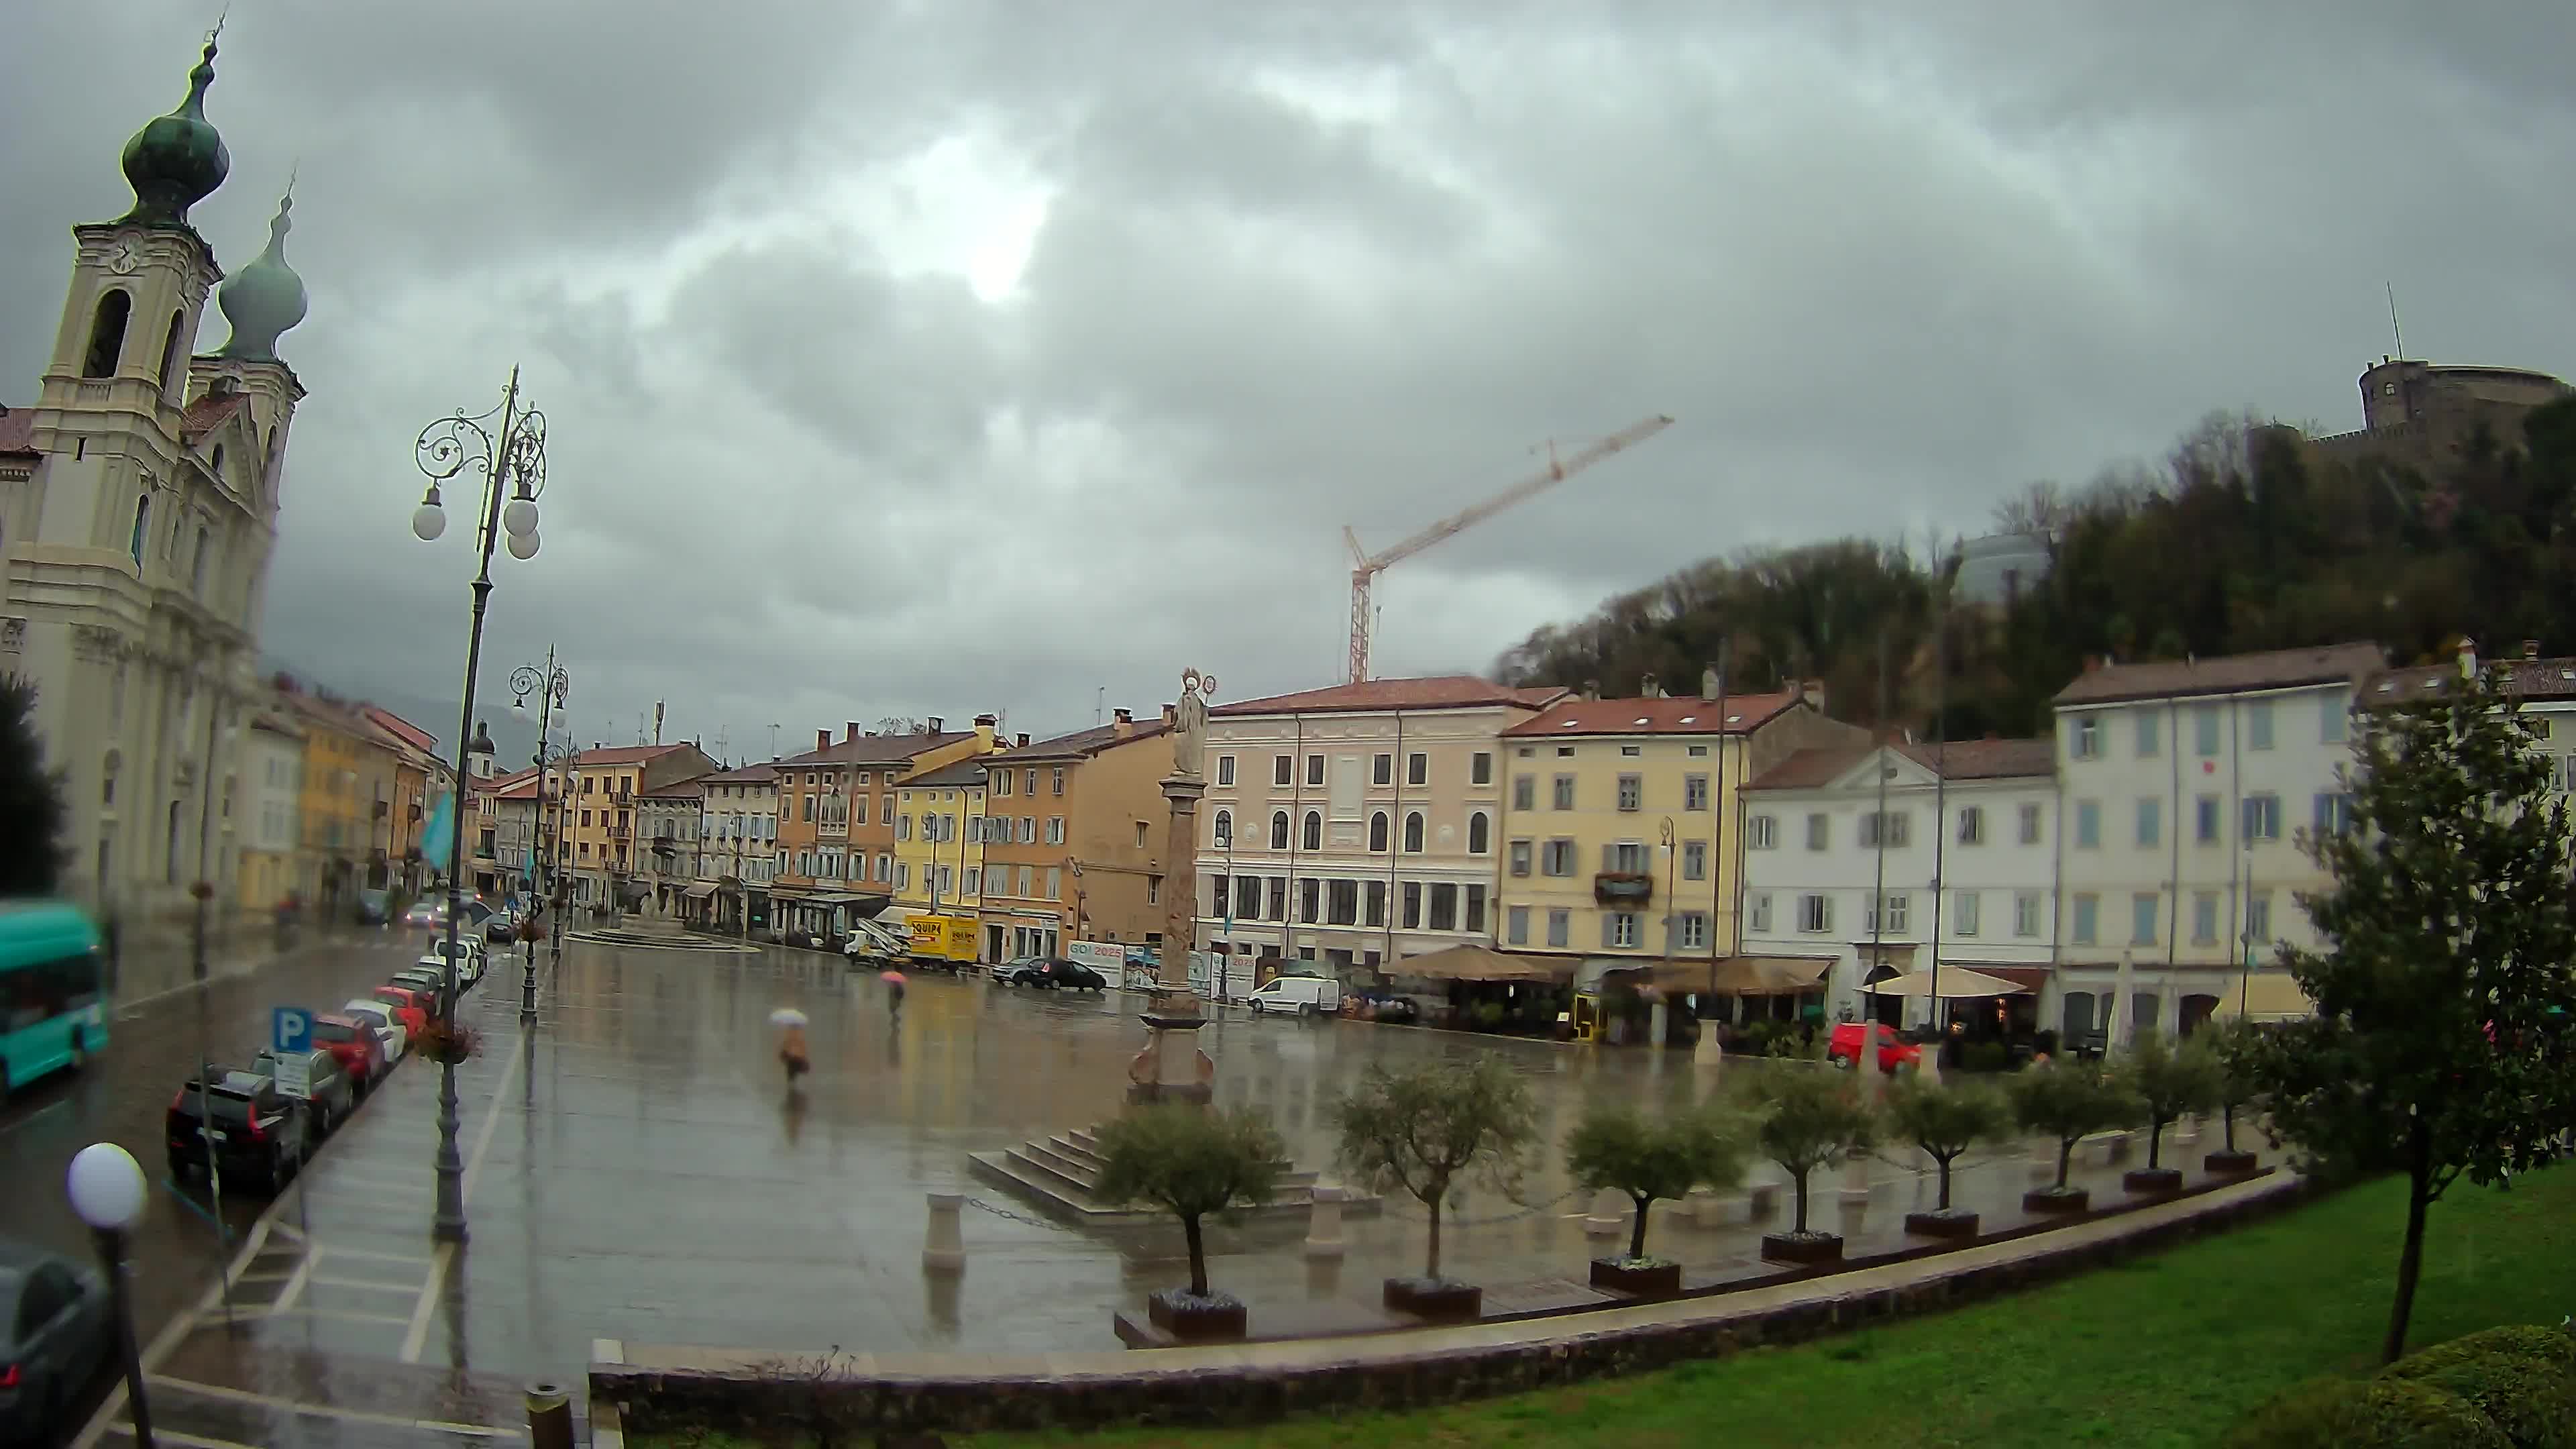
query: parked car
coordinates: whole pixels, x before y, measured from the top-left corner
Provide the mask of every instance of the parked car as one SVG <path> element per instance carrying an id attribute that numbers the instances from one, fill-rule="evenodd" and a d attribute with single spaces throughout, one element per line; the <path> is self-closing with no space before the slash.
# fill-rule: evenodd
<path id="1" fill-rule="evenodd" d="M 0 1442 L 26 1444 L 69 1442 L 73 1425 L 66 1419 L 71 1406 L 96 1376 L 112 1351 L 114 1325 L 108 1288 L 102 1274 L 87 1265 L 24 1242 L 0 1239 Z"/>
<path id="2" fill-rule="evenodd" d="M 382 1013 L 385 1004 L 361 998 L 343 1013 L 316 1015 L 312 1038 L 339 1061 L 343 1073 L 351 1078 L 357 1096 L 363 1099 L 387 1073 L 401 1052 L 386 1029 L 388 1025 L 398 1030 L 401 1025 Z"/>
<path id="3" fill-rule="evenodd" d="M 355 909 L 358 922 L 363 925 L 382 926 L 389 924 L 391 917 L 390 893 L 382 889 L 366 888 L 356 892 Z"/>
<path id="4" fill-rule="evenodd" d="M 996 984 L 1009 985 L 1033 984 L 1025 979 L 1037 971 L 1046 958 L 1038 957 L 1023 957 L 1003 962 L 993 967 L 990 972 L 990 980 Z"/>
<path id="5" fill-rule="evenodd" d="M 1418 1024 L 1421 1013 L 1419 1004 L 1410 997 L 1381 993 L 1373 993 L 1360 999 L 1364 1012 L 1370 1019 L 1389 1024 Z"/>
<path id="6" fill-rule="evenodd" d="M 496 911 L 482 923 L 483 939 L 492 946 L 505 946 L 515 943 L 524 917 L 513 911 Z"/>
<path id="7" fill-rule="evenodd" d="M 390 1012 L 405 1032 L 405 1048 L 425 1030 L 429 1022 L 438 1015 L 438 996 L 434 987 L 426 990 L 410 983 L 389 984 L 372 989 L 370 997 L 375 1004 Z"/>
<path id="8" fill-rule="evenodd" d="M 426 1025 L 427 1016 L 410 997 L 409 989 L 388 987 L 374 989 L 365 997 L 353 998 L 343 1006 L 344 1014 L 373 1028 L 383 1042 L 384 1054 L 389 1065 L 406 1057 L 412 1040 Z"/>
<path id="9" fill-rule="evenodd" d="M 480 943 L 467 938 L 460 938 L 457 959 L 457 973 L 460 990 L 470 988 L 480 980 L 485 959 Z M 414 962 L 416 967 L 434 972 L 443 972 L 446 958 L 440 943 L 433 943 L 431 949 Z"/>
<path id="10" fill-rule="evenodd" d="M 1303 1016 L 1338 1012 L 1341 1004 L 1341 983 L 1335 978 L 1318 976 L 1282 975 L 1256 989 L 1247 1000 L 1257 1016 L 1280 1011 Z"/>
<path id="11" fill-rule="evenodd" d="M 403 916 L 404 928 L 413 930 L 441 927 L 445 921 L 445 911 L 443 898 L 435 899 L 424 898 L 411 906 Z"/>
<path id="12" fill-rule="evenodd" d="M 1049 989 L 1064 989 L 1105 991 L 1108 985 L 1106 978 L 1085 964 L 1061 957 L 1047 957 L 1037 959 L 1034 971 L 1024 979 L 1024 984 Z"/>
<path id="13" fill-rule="evenodd" d="M 287 1091 L 281 1083 L 277 1091 L 291 1104 L 300 1100 L 304 1108 L 305 1147 L 306 1155 L 353 1113 L 356 1106 L 354 1081 L 341 1070 L 336 1059 L 328 1050 L 316 1048 L 307 1054 L 306 1089 L 302 1094 Z M 253 1060 L 252 1072 L 276 1084 L 279 1075 L 277 1055 L 265 1049 Z"/>
<path id="14" fill-rule="evenodd" d="M 1838 1069 L 1850 1068 L 1860 1058 L 1866 1023 L 1850 1022 L 1836 1024 L 1828 1035 L 1827 1059 Z M 1898 1038 L 1894 1028 L 1881 1029 L 1878 1062 L 1880 1071 L 1892 1073 L 1901 1065 L 1920 1066 L 1921 1046 Z"/>
<path id="15" fill-rule="evenodd" d="M 218 1072 L 203 1090 L 195 1078 L 181 1085 L 165 1114 L 165 1142 L 171 1175 L 182 1180 L 206 1172 L 209 1136 L 217 1164 L 227 1182 L 256 1182 L 275 1193 L 301 1169 L 302 1144 L 294 1130 L 289 1105 L 268 1078 L 233 1068 Z M 211 1115 L 211 1123 L 201 1127 L 201 1104 Z"/>
<path id="16" fill-rule="evenodd" d="M 442 1014 L 440 1009 L 445 994 L 445 970 L 414 967 L 394 973 L 388 980 L 388 985 L 401 987 L 412 991 L 417 999 L 414 1004 L 420 1007 L 427 1016 L 434 1018 Z"/>

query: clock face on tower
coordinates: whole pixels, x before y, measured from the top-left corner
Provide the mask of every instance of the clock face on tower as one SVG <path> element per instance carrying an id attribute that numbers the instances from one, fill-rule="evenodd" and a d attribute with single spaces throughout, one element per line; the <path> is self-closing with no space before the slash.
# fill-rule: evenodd
<path id="1" fill-rule="evenodd" d="M 120 275 L 128 275 L 135 271 L 143 260 L 142 249 L 138 239 L 129 236 L 121 240 L 111 252 L 108 261 L 111 270 Z"/>

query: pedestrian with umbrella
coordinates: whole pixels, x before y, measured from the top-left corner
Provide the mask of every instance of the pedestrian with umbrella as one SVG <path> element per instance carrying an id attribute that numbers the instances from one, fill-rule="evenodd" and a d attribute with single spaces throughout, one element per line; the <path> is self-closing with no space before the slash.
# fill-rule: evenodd
<path id="1" fill-rule="evenodd" d="M 907 985 L 907 978 L 899 971 L 890 969 L 881 973 L 880 979 L 887 985 L 890 1025 L 899 1022 Z"/>
<path id="2" fill-rule="evenodd" d="M 780 1008 L 770 1013 L 769 1022 L 782 1030 L 778 1054 L 785 1070 L 787 1084 L 791 1092 L 795 1089 L 799 1077 L 811 1069 L 804 1029 L 809 1021 L 804 1013 L 790 1008 Z"/>

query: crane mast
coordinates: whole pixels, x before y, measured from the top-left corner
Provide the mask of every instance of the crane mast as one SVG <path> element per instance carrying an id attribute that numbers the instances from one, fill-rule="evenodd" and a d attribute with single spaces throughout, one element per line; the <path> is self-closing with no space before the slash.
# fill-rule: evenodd
<path id="1" fill-rule="evenodd" d="M 1487 499 L 1436 522 L 1373 556 L 1365 551 L 1352 528 L 1345 526 L 1345 541 L 1353 560 L 1349 649 L 1350 682 L 1365 682 L 1369 677 L 1372 594 L 1375 575 L 1389 567 L 1543 491 L 1602 460 L 1654 435 L 1672 423 L 1671 417 L 1657 415 L 1597 441 L 1561 460 L 1550 445 L 1549 466 Z"/>

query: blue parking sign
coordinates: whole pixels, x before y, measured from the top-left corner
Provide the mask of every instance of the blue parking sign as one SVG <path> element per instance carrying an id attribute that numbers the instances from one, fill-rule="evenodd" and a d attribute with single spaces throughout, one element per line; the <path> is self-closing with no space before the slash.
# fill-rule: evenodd
<path id="1" fill-rule="evenodd" d="M 312 1014 L 304 1009 L 279 1007 L 272 1012 L 272 1050 L 280 1056 L 308 1052 L 311 1048 Z"/>

